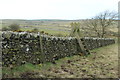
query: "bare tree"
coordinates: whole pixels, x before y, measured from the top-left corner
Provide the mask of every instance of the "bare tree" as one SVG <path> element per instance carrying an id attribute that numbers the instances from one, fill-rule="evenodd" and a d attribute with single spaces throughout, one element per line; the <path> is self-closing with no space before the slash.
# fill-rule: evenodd
<path id="1" fill-rule="evenodd" d="M 95 19 L 98 19 L 99 21 L 100 27 L 101 25 L 102 32 L 101 37 L 105 37 L 104 36 L 106 33 L 106 31 L 105 31 L 107 27 L 108 27 L 113 24 L 114 19 L 117 17 L 117 13 L 113 12 L 106 11 L 102 13 L 95 17 Z"/>
<path id="2" fill-rule="evenodd" d="M 113 12 L 105 11 L 101 13 L 91 19 L 87 20 L 86 20 L 85 24 L 86 23 L 85 25 L 95 31 L 98 37 L 104 37 L 106 33 L 107 28 L 113 24 L 114 24 L 114 19 L 118 18 L 117 17 L 117 13 L 115 12 Z"/>
<path id="3" fill-rule="evenodd" d="M 98 38 L 99 36 L 100 38 L 100 33 L 101 35 L 100 31 L 101 33 L 99 26 L 99 21 L 96 19 L 87 19 L 85 22 L 85 24 L 86 28 L 84 29 L 88 29 L 86 31 L 90 34 L 92 35 L 93 30 L 94 31 Z"/>

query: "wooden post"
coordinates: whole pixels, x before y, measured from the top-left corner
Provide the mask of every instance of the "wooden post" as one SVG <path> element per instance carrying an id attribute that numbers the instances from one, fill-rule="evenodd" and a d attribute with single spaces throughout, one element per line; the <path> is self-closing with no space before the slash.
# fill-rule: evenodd
<path id="1" fill-rule="evenodd" d="M 43 50 L 42 42 L 42 38 L 40 34 L 40 32 L 38 32 L 39 35 L 40 47 L 41 58 L 40 61 L 41 59 L 44 64 L 45 61 L 45 56 Z"/>

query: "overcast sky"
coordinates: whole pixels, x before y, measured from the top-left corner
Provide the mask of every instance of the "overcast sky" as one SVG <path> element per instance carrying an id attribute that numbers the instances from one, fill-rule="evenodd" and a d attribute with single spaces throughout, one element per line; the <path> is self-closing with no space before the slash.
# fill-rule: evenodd
<path id="1" fill-rule="evenodd" d="M 0 19 L 81 19 L 92 18 L 90 17 L 94 16 L 100 12 L 102 12 L 106 10 L 114 11 L 118 11 L 118 4 L 119 0 L 0 0 Z"/>

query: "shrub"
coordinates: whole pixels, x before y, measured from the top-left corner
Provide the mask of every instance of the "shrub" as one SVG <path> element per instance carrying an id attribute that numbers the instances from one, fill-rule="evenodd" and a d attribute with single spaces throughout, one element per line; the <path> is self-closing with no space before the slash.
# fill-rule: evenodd
<path id="1" fill-rule="evenodd" d="M 4 27 L 3 26 L 2 31 L 8 31 L 9 29 L 10 28 Z"/>
<path id="2" fill-rule="evenodd" d="M 36 28 L 35 28 L 31 31 L 34 32 L 38 32 L 40 31 Z"/>
<path id="3" fill-rule="evenodd" d="M 8 26 L 11 31 L 16 31 L 20 29 L 19 25 L 17 24 L 10 24 L 12 25 Z"/>
<path id="4" fill-rule="evenodd" d="M 58 37 L 63 37 L 63 35 L 59 33 L 54 35 Z"/>
<path id="5" fill-rule="evenodd" d="M 45 32 L 43 31 L 39 32 L 43 34 Z"/>

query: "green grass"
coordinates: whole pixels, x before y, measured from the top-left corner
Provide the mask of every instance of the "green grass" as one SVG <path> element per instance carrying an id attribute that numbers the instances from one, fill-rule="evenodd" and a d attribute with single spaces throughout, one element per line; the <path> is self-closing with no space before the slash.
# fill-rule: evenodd
<path id="1" fill-rule="evenodd" d="M 96 52 L 97 50 L 97 52 L 101 50 L 101 49 L 108 48 L 113 47 L 111 46 L 117 45 L 117 43 L 115 44 L 110 45 L 97 48 L 96 48 L 92 50 L 89 51 L 92 52 Z"/>
<path id="2" fill-rule="evenodd" d="M 46 29 L 39 29 L 39 31 L 44 31 L 45 33 L 49 33 L 48 34 L 57 36 L 58 35 L 68 36 L 69 34 L 69 32 L 67 31 L 59 31 Z M 22 31 L 31 31 L 35 28 L 21 28 Z"/>

